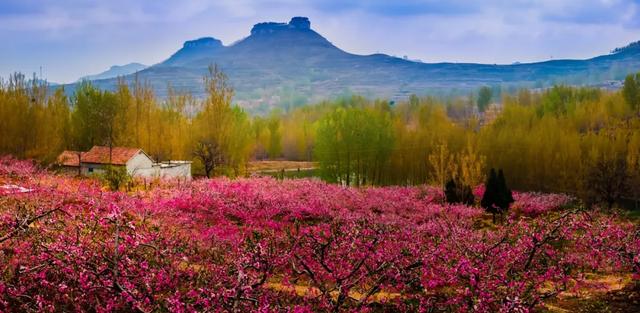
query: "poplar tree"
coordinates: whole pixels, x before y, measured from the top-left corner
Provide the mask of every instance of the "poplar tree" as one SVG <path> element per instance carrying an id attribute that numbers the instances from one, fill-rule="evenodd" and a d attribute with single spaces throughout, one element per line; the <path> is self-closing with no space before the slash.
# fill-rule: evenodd
<path id="1" fill-rule="evenodd" d="M 640 73 L 634 75 L 630 74 L 631 75 L 626 76 L 622 93 L 625 100 L 634 112 L 640 107 Z"/>

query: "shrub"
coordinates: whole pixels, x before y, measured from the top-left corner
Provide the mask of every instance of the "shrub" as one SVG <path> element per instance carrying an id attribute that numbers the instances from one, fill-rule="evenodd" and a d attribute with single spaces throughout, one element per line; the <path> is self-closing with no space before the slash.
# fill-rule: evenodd
<path id="1" fill-rule="evenodd" d="M 457 204 L 474 205 L 475 199 L 471 187 L 453 179 L 451 179 L 446 183 L 444 192 L 446 198 L 446 202 L 452 204 Z"/>
<path id="2" fill-rule="evenodd" d="M 105 169 L 104 173 L 100 174 L 100 177 L 103 181 L 109 188 L 109 189 L 113 191 L 117 191 L 128 184 L 128 183 L 132 182 L 132 176 L 128 173 L 126 168 L 122 166 L 109 166 Z"/>

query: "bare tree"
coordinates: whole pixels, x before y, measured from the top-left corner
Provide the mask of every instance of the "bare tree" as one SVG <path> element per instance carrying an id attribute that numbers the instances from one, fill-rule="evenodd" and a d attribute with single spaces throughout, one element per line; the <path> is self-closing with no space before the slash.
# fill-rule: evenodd
<path id="1" fill-rule="evenodd" d="M 202 162 L 207 178 L 210 178 L 212 174 L 214 174 L 216 169 L 220 166 L 224 164 L 225 160 L 224 154 L 220 145 L 216 141 L 212 140 L 199 140 L 196 144 L 193 152 L 194 156 Z"/>
<path id="2" fill-rule="evenodd" d="M 629 177 L 627 169 L 627 163 L 625 159 L 621 158 L 603 159 L 598 161 L 590 168 L 586 182 L 587 188 L 586 193 L 587 199 L 585 199 L 588 204 L 601 203 L 606 203 L 609 210 L 622 197 L 629 187 Z"/>

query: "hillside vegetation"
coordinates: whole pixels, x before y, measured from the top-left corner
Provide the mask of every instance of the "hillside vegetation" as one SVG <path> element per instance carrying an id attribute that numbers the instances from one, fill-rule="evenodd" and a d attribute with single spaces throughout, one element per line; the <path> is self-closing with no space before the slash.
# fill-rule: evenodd
<path id="1" fill-rule="evenodd" d="M 286 111 L 275 110 L 266 116 L 251 116 L 231 102 L 234 92 L 225 75 L 216 67 L 212 67 L 205 80 L 206 100 L 197 100 L 192 95 L 172 91 L 165 100 L 157 99 L 152 88 L 138 81 L 129 82 L 121 80 L 115 92 L 101 90 L 86 82 L 69 98 L 61 88 L 51 92 L 45 84 L 16 75 L 0 86 L 0 116 L 12 116 L 0 125 L 0 154 L 11 154 L 20 158 L 33 158 L 49 165 L 63 149 L 85 150 L 96 144 L 139 147 L 158 160 L 194 159 L 195 174 L 241 176 L 247 173 L 246 165 L 249 160 L 279 159 L 319 162 L 321 175 L 325 180 L 351 185 L 406 185 L 432 183 L 442 186 L 450 178 L 461 180 L 467 185 L 474 186 L 482 182 L 489 168 L 503 168 L 514 187 L 523 190 L 566 192 L 577 195 L 591 203 L 600 202 L 610 205 L 622 198 L 638 198 L 640 158 L 640 77 L 631 75 L 625 80 L 625 88 L 618 92 L 559 86 L 540 92 L 524 90 L 498 98 L 489 88 L 482 89 L 476 101 L 473 97 L 442 100 L 412 96 L 407 102 L 371 101 L 361 97 L 351 97 Z M 499 100 L 501 105 L 490 104 Z"/>

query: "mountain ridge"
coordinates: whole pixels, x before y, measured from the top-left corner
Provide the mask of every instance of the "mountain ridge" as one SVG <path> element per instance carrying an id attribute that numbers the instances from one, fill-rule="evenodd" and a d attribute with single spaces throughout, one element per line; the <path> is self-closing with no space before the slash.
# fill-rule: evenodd
<path id="1" fill-rule="evenodd" d="M 570 59 L 500 65 L 488 64 L 444 62 L 436 63 L 425 63 L 402 59 L 384 54 L 357 55 L 344 51 L 312 29 L 310 20 L 305 17 L 294 17 L 287 23 L 268 22 L 255 24 L 247 37 L 226 46 L 213 37 L 205 37 L 184 42 L 183 46 L 166 60 L 138 72 L 138 78 L 148 81 L 160 97 L 166 95 L 167 86 L 190 92 L 199 97 L 204 96 L 202 78 L 211 64 L 218 64 L 227 75 L 236 92 L 235 102 L 253 112 L 265 112 L 275 107 L 290 107 L 352 94 L 358 94 L 373 98 L 403 99 L 411 95 L 466 93 L 486 85 L 508 88 L 539 88 L 555 84 L 592 85 L 611 80 L 621 80 L 626 74 L 640 70 L 640 50 L 633 44 L 609 54 L 583 60 Z M 94 81 L 100 88 L 115 89 L 115 78 Z M 128 81 L 134 77 L 124 76 Z"/>
<path id="2" fill-rule="evenodd" d="M 113 65 L 107 70 L 97 74 L 84 76 L 78 79 L 78 81 L 89 80 L 95 80 L 115 78 L 119 76 L 123 76 L 132 74 L 139 71 L 143 70 L 149 66 L 137 62 L 133 62 L 123 65 Z"/>

